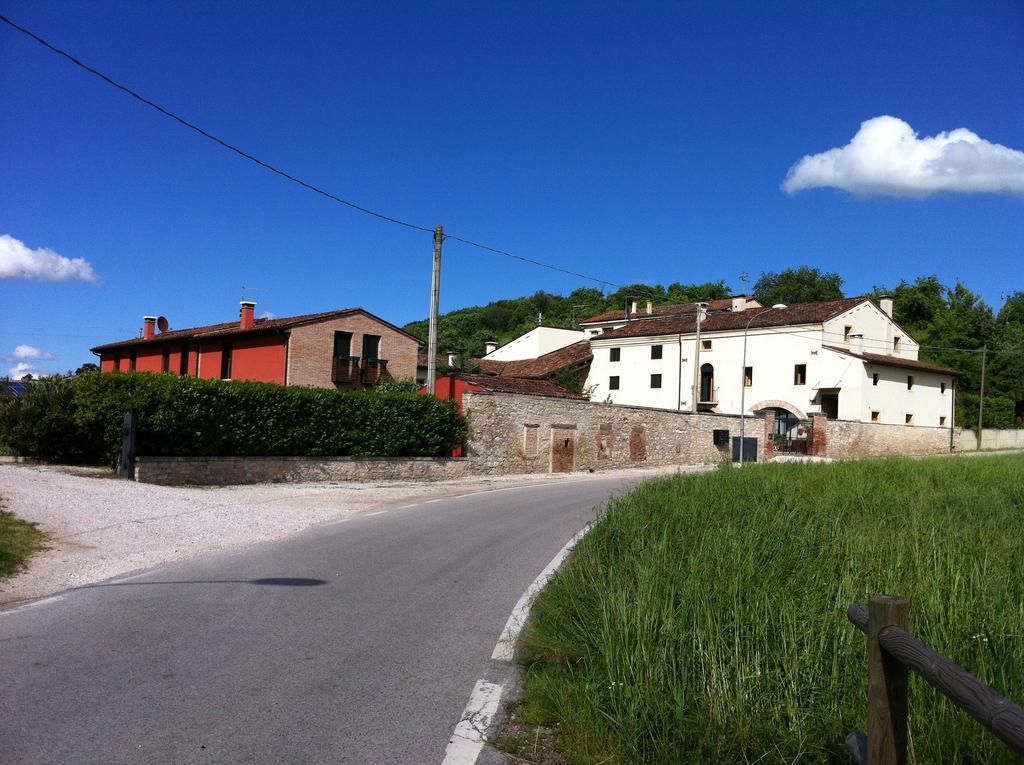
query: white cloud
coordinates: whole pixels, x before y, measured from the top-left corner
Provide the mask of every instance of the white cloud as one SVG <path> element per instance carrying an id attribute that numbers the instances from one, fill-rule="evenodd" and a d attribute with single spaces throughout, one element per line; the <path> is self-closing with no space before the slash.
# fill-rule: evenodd
<path id="1" fill-rule="evenodd" d="M 1024 194 L 1024 152 L 986 141 L 968 129 L 960 128 L 921 139 L 907 122 L 892 116 L 879 116 L 863 122 L 858 132 L 847 145 L 804 157 L 791 167 L 782 185 L 783 190 L 791 195 L 802 190 L 820 187 L 836 187 L 858 196 L 897 196 L 924 197 L 937 193 L 985 193 Z"/>
<path id="2" fill-rule="evenodd" d="M 46 281 L 83 282 L 98 283 L 100 279 L 89 263 L 83 258 L 69 259 L 48 248 L 33 249 L 6 233 L 0 236 L 0 279 L 34 279 Z"/>
<path id="3" fill-rule="evenodd" d="M 48 360 L 56 359 L 54 354 L 26 344 L 19 344 L 8 358 L 9 361 Z"/>
<path id="4" fill-rule="evenodd" d="M 19 362 L 9 369 L 8 375 L 12 379 L 19 380 L 27 374 L 32 374 L 34 378 L 40 375 L 39 371 L 35 366 L 25 362 Z"/>
<path id="5" fill-rule="evenodd" d="M 278 314 L 269 311 L 265 311 L 257 318 L 266 319 L 276 319 Z"/>

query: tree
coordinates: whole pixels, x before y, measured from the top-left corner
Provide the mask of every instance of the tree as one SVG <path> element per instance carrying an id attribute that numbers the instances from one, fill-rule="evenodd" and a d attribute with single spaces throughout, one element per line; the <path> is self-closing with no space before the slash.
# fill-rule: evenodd
<path id="1" fill-rule="evenodd" d="M 765 307 L 779 303 L 791 304 L 842 299 L 844 295 L 841 289 L 843 280 L 837 273 L 824 273 L 816 267 L 801 266 L 795 269 L 787 269 L 780 272 L 763 272 L 754 287 L 754 295 Z"/>
<path id="2" fill-rule="evenodd" d="M 96 363 L 87 362 L 82 365 L 74 371 L 74 375 L 78 375 L 91 372 L 95 372 L 99 371 L 99 367 Z"/>

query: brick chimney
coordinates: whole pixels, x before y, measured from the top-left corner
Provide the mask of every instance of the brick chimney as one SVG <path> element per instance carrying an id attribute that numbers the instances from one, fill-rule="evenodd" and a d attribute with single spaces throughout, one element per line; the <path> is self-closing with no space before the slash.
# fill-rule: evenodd
<path id="1" fill-rule="evenodd" d="M 149 340 L 154 338 L 156 334 L 156 328 L 157 316 L 143 316 L 144 326 L 143 339 Z"/>
<path id="2" fill-rule="evenodd" d="M 879 297 L 879 305 L 881 309 L 888 317 L 892 318 L 893 314 L 893 297 L 889 295 L 884 295 Z"/>
<path id="3" fill-rule="evenodd" d="M 249 301 L 241 301 L 240 318 L 240 329 L 252 329 L 255 325 L 255 302 Z"/>

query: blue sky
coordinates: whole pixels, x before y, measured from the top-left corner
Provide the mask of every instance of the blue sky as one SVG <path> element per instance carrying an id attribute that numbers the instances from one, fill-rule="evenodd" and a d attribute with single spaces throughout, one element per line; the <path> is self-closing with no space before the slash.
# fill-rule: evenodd
<path id="1" fill-rule="evenodd" d="M 738 291 L 740 276 L 807 264 L 843 274 L 848 295 L 933 272 L 946 282 L 960 278 L 997 307 L 1001 292 L 1024 289 L 1024 194 L 914 191 L 881 194 L 831 187 L 784 192 L 786 172 L 804 156 L 847 145 L 865 120 L 892 114 L 923 137 L 965 127 L 990 143 L 1024 151 L 1024 3 L 685 3 L 26 2 L 0 1 L 0 12 L 176 112 L 288 171 L 364 206 L 618 283 L 726 280 Z M 429 299 L 431 236 L 377 221 L 300 189 L 195 135 L 64 61 L 5 25 L 0 25 L 0 96 L 6 113 L 0 146 L 0 235 L 89 263 L 99 283 L 0 278 L 0 373 L 19 344 L 55 357 L 26 361 L 41 371 L 67 370 L 91 359 L 89 346 L 134 335 L 144 314 L 165 314 L 175 328 L 235 319 L 243 285 L 263 310 L 282 316 L 359 304 L 397 324 L 426 316 Z M 445 245 L 442 311 L 543 290 L 564 293 L 590 283 L 451 242 Z"/>

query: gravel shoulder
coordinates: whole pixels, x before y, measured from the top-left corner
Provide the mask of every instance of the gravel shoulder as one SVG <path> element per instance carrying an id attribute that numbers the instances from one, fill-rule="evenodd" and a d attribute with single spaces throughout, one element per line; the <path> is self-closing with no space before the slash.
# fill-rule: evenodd
<path id="1" fill-rule="evenodd" d="M 586 474 L 480 477 L 434 482 L 409 482 L 266 484 L 225 487 L 168 487 L 117 480 L 106 470 L 53 466 L 0 464 L 0 496 L 5 497 L 7 509 L 25 520 L 36 522 L 50 535 L 49 548 L 29 559 L 28 570 L 0 582 L 0 607 L 201 554 L 282 538 L 319 524 L 377 510 L 441 497 L 531 484 L 613 477 L 617 474 L 650 476 L 677 472 L 688 468 Z"/>

